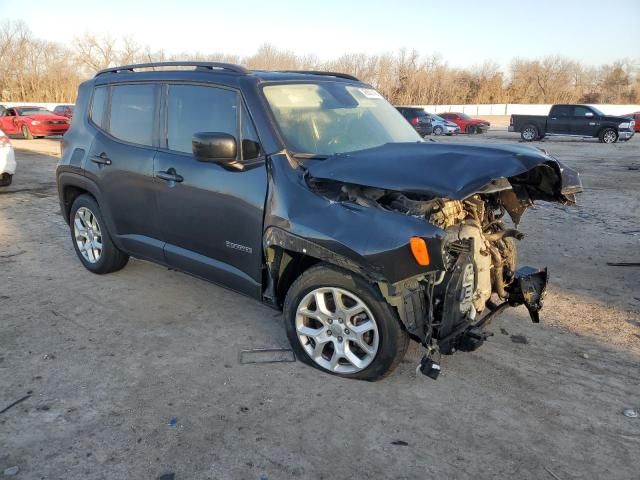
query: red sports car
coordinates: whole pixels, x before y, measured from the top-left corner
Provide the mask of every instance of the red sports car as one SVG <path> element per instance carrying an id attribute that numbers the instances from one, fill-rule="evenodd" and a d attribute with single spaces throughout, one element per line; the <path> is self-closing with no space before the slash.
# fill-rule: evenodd
<path id="1" fill-rule="evenodd" d="M 52 135 L 62 135 L 69 129 L 70 125 L 69 118 L 54 114 L 50 111 L 42 107 L 21 106 L 8 108 L 0 114 L 0 130 L 2 130 L 8 135 L 15 135 L 20 134 L 26 139 L 30 139 Z"/>
<path id="2" fill-rule="evenodd" d="M 460 128 L 461 132 L 469 134 L 482 133 L 486 132 L 490 126 L 490 122 L 482 119 L 474 119 L 465 113 L 455 112 L 449 112 L 445 113 L 439 113 L 438 115 L 443 118 L 458 125 Z"/>
<path id="3" fill-rule="evenodd" d="M 640 112 L 635 112 L 629 114 L 623 115 L 626 117 L 630 117 L 634 119 L 635 123 L 635 132 L 640 132 Z"/>

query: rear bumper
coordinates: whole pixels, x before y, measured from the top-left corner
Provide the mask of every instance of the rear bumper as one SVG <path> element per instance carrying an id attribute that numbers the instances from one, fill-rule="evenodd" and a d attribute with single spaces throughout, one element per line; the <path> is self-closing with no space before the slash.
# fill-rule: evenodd
<path id="1" fill-rule="evenodd" d="M 12 175 L 15 173 L 16 165 L 15 156 L 13 148 L 9 147 L 0 147 L 0 174 L 6 173 Z"/>

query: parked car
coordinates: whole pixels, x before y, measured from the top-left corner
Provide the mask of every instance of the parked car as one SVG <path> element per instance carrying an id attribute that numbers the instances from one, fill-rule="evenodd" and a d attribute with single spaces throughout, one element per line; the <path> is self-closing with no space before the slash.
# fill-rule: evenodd
<path id="1" fill-rule="evenodd" d="M 479 119 L 475 119 L 464 113 L 456 112 L 446 112 L 438 114 L 443 118 L 454 123 L 459 126 L 462 132 L 469 134 L 483 133 L 490 129 L 490 121 Z"/>
<path id="2" fill-rule="evenodd" d="M 450 136 L 461 132 L 460 127 L 456 124 L 445 119 L 437 115 L 433 114 L 428 114 L 430 118 L 433 129 L 433 135 L 446 135 Z"/>
<path id="3" fill-rule="evenodd" d="M 634 131 L 636 132 L 640 132 L 640 112 L 635 112 L 623 116 L 628 117 L 629 117 L 633 119 L 635 123 L 634 128 L 635 126 Z"/>
<path id="4" fill-rule="evenodd" d="M 415 107 L 396 107 L 406 120 L 411 124 L 421 137 L 427 136 L 433 134 L 433 129 L 429 115 L 425 111 L 424 109 Z"/>
<path id="5" fill-rule="evenodd" d="M 0 187 L 8 186 L 12 183 L 12 179 L 16 169 L 16 164 L 14 151 L 10 140 L 4 132 L 0 129 Z"/>
<path id="6" fill-rule="evenodd" d="M 122 269 L 133 255 L 221 284 L 283 311 L 287 335 L 298 358 L 326 372 L 351 378 L 375 380 L 389 373 L 401 361 L 411 337 L 429 348 L 418 368 L 433 379 L 440 370 L 431 353 L 475 349 L 486 339 L 481 327 L 508 306 L 524 305 L 536 322 L 547 283 L 547 269 L 516 268 L 516 242 L 523 234 L 503 223 L 505 210 L 517 226 L 523 211 L 536 200 L 573 203 L 582 186 L 577 173 L 543 151 L 524 145 L 461 145 L 426 142 L 376 90 L 352 76 L 338 73 L 249 71 L 238 65 L 202 62 L 168 62 L 108 68 L 80 85 L 77 100 L 78 113 L 65 137 L 56 176 L 62 215 L 70 228 L 71 241 L 81 263 L 90 271 L 101 275 Z"/>
<path id="7" fill-rule="evenodd" d="M 8 135 L 13 135 L 20 134 L 26 139 L 30 139 L 52 135 L 62 135 L 69 129 L 69 119 L 52 113 L 52 112 L 42 107 L 22 106 L 8 108 L 0 114 L 0 128 Z"/>
<path id="8" fill-rule="evenodd" d="M 596 108 L 588 105 L 552 105 L 548 116 L 530 115 L 512 115 L 510 119 L 509 132 L 520 132 L 522 140 L 527 141 L 539 140 L 547 136 L 560 136 L 591 137 L 598 138 L 601 143 L 614 143 L 620 140 L 629 140 L 634 134 L 634 122 L 631 117 L 607 116 Z"/>
<path id="9" fill-rule="evenodd" d="M 74 105 L 59 105 L 54 108 L 53 113 L 57 115 L 63 116 L 69 119 L 73 118 Z"/>

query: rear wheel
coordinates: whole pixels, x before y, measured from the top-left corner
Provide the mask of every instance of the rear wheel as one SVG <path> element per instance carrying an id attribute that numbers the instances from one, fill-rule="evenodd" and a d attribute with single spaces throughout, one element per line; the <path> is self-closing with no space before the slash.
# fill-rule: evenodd
<path id="1" fill-rule="evenodd" d="M 529 142 L 535 140 L 539 137 L 539 133 L 537 128 L 533 125 L 527 125 L 522 129 L 521 133 L 521 137 L 523 141 L 525 141 Z"/>
<path id="2" fill-rule="evenodd" d="M 23 125 L 21 130 L 23 138 L 27 140 L 31 140 L 34 138 L 32 134 L 26 125 Z"/>
<path id="3" fill-rule="evenodd" d="M 404 356 L 409 340 L 407 332 L 403 330 L 395 312 L 384 300 L 374 286 L 356 274 L 327 264 L 320 264 L 304 272 L 292 285 L 287 294 L 284 307 L 284 318 L 287 335 L 297 357 L 306 363 L 326 372 L 344 377 L 371 381 L 382 378 L 393 370 Z"/>
<path id="4" fill-rule="evenodd" d="M 477 127 L 474 125 L 468 125 L 466 129 L 466 133 L 470 135 L 476 134 L 477 132 Z"/>
<path id="5" fill-rule="evenodd" d="M 112 240 L 97 203 L 91 196 L 85 194 L 79 196 L 73 203 L 70 214 L 71 228 L 71 235 L 74 247 L 80 260 L 89 271 L 98 274 L 110 273 L 122 269 L 128 261 L 129 256 L 117 248 Z"/>
<path id="6" fill-rule="evenodd" d="M 602 143 L 610 144 L 615 143 L 618 139 L 618 135 L 615 129 L 611 128 L 606 128 L 604 129 L 603 129 L 599 136 L 599 141 Z"/>

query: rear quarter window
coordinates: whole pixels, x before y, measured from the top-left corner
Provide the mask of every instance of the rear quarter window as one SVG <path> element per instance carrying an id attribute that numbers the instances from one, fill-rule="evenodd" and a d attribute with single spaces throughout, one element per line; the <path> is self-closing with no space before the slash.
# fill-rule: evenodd
<path id="1" fill-rule="evenodd" d="M 108 87 L 98 87 L 94 89 L 91 106 L 89 114 L 90 120 L 98 126 L 104 129 L 105 121 L 106 106 L 108 94 Z"/>

